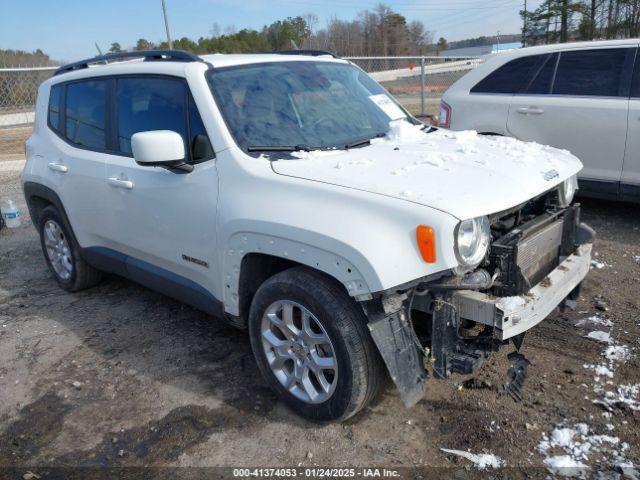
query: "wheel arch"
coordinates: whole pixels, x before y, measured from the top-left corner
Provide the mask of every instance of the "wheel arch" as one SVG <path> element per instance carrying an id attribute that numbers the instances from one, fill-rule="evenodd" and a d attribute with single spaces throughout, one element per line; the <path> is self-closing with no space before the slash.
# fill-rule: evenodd
<path id="1" fill-rule="evenodd" d="M 67 231 L 71 233 L 73 239 L 77 244 L 77 239 L 72 228 L 64 207 L 60 198 L 55 191 L 48 187 L 39 183 L 33 182 L 25 182 L 23 185 L 23 190 L 27 205 L 32 221 L 37 230 L 41 212 L 48 206 L 53 206 L 58 210 Z"/>
<path id="2" fill-rule="evenodd" d="M 354 252 L 353 260 L 348 260 L 345 254 L 338 254 L 306 243 L 266 234 L 243 232 L 232 237 L 223 253 L 223 298 L 225 309 L 230 315 L 246 317 L 254 294 L 262 283 L 276 273 L 297 266 L 305 266 L 323 273 L 337 281 L 351 297 L 367 297 L 381 288 L 376 288 L 379 281 L 372 266 L 360 255 Z"/>

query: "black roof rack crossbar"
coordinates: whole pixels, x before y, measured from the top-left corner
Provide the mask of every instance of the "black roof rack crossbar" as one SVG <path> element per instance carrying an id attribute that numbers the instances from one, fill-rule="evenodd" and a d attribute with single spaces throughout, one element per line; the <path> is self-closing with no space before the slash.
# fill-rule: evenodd
<path id="1" fill-rule="evenodd" d="M 333 52 L 323 50 L 311 49 L 298 49 L 296 50 L 285 50 L 270 52 L 268 53 L 272 53 L 284 55 L 300 55 L 319 56 L 328 55 L 334 58 L 341 58 Z"/>
<path id="2" fill-rule="evenodd" d="M 92 64 L 103 63 L 105 64 L 111 61 L 126 59 L 143 58 L 147 61 L 167 61 L 190 62 L 205 62 L 201 58 L 194 54 L 186 51 L 178 50 L 148 50 L 142 51 L 115 53 L 98 56 L 69 64 L 60 67 L 55 71 L 54 75 L 56 75 L 82 69 L 87 68 Z"/>

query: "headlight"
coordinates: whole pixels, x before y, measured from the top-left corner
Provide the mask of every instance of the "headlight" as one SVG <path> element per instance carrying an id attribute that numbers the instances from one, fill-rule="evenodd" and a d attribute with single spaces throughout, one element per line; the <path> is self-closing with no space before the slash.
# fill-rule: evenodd
<path id="1" fill-rule="evenodd" d="M 455 235 L 456 239 L 455 247 L 456 255 L 460 265 L 459 273 L 463 273 L 473 269 L 481 263 L 486 254 L 490 244 L 490 225 L 487 217 L 479 217 L 474 219 L 464 220 L 459 224 Z"/>
<path id="2" fill-rule="evenodd" d="M 566 207 L 570 206 L 572 202 L 576 192 L 578 188 L 577 176 L 575 175 L 565 180 L 560 186 L 559 189 L 559 202 L 561 207 Z"/>

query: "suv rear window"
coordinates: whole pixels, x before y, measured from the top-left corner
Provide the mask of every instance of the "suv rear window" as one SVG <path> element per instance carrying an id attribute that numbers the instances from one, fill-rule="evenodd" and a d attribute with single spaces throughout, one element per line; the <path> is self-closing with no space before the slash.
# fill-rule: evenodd
<path id="1" fill-rule="evenodd" d="M 105 123 L 107 80 L 92 80 L 67 84 L 66 94 L 66 138 L 74 144 L 93 149 L 106 149 Z"/>
<path id="2" fill-rule="evenodd" d="M 546 55 L 532 55 L 515 59 L 498 68 L 478 83 L 471 89 L 471 93 L 487 93 L 512 94 L 520 92 L 528 83 L 537 70 L 537 66 L 545 59 Z"/>
<path id="3" fill-rule="evenodd" d="M 561 95 L 602 96 L 627 96 L 627 92 L 621 92 L 621 80 L 629 48 L 617 48 L 615 49 L 599 49 L 561 52 L 552 94 Z"/>

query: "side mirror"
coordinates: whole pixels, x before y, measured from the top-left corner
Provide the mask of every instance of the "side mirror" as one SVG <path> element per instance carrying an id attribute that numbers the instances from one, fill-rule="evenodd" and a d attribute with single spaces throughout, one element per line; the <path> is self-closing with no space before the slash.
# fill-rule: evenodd
<path id="1" fill-rule="evenodd" d="M 165 166 L 170 168 L 174 168 L 186 171 L 193 171 L 193 166 L 185 163 L 185 148 L 184 141 L 181 135 L 176 132 L 168 130 L 158 130 L 134 133 L 131 139 L 132 150 L 135 161 L 141 165 L 156 166 Z"/>

